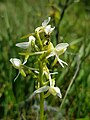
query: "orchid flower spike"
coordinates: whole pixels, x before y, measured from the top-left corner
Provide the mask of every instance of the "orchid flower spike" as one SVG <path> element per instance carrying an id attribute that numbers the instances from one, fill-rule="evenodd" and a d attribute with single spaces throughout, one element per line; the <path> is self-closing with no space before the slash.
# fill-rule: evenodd
<path id="1" fill-rule="evenodd" d="M 61 43 L 59 44 L 54 48 L 55 47 L 51 47 L 53 48 L 50 54 L 46 57 L 47 59 L 52 56 L 55 56 L 54 64 L 53 64 L 54 66 L 57 61 L 58 61 L 61 66 L 64 67 L 63 63 L 64 64 L 68 65 L 68 64 L 60 59 L 59 56 L 60 55 L 64 53 L 69 45 L 68 43 Z"/>
<path id="2" fill-rule="evenodd" d="M 23 74 L 21 75 L 25 77 L 26 77 L 26 75 L 23 69 L 22 65 L 23 65 L 20 59 L 15 58 L 11 58 L 10 61 L 12 63 L 13 67 L 19 70 L 19 73 Z"/>
<path id="3" fill-rule="evenodd" d="M 42 22 L 42 26 L 41 27 L 37 27 L 35 30 L 36 32 L 40 32 L 43 31 L 48 35 L 50 35 L 55 28 L 54 26 L 52 29 L 51 25 L 48 25 L 49 21 L 50 23 L 51 18 L 49 16 L 48 19 L 47 19 Z"/>

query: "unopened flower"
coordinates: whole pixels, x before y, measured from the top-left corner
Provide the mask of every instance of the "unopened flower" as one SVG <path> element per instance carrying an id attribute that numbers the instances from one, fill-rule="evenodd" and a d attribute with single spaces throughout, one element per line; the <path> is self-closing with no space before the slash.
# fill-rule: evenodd
<path id="1" fill-rule="evenodd" d="M 59 44 L 55 47 L 56 48 L 52 47 L 52 50 L 48 56 L 46 57 L 47 59 L 52 56 L 55 56 L 55 60 L 54 63 L 56 63 L 58 61 L 63 68 L 65 66 L 62 64 L 66 64 L 67 66 L 67 63 L 63 61 L 59 58 L 59 55 L 63 54 L 66 50 L 69 45 L 68 43 L 61 43 Z M 49 49 L 50 49 L 50 48 L 49 47 Z"/>
<path id="2" fill-rule="evenodd" d="M 12 63 L 13 67 L 19 70 L 19 73 L 23 74 L 21 75 L 25 77 L 26 77 L 26 75 L 24 71 L 22 65 L 23 67 L 23 65 L 20 59 L 15 58 L 11 58 L 10 61 Z"/>
<path id="3" fill-rule="evenodd" d="M 49 16 L 48 19 L 44 20 L 44 22 L 42 22 L 42 26 L 36 28 L 35 30 L 36 32 L 40 32 L 44 31 L 47 35 L 50 35 L 55 28 L 54 26 L 52 29 L 51 25 L 48 25 L 48 23 L 49 23 L 51 18 Z"/>

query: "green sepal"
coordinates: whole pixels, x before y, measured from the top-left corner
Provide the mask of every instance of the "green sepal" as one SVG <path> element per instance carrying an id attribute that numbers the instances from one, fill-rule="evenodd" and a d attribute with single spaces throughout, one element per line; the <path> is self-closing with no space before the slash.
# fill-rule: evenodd
<path id="1" fill-rule="evenodd" d="M 26 77 L 26 75 L 23 69 L 20 69 L 20 72 L 23 77 Z"/>
<path id="2" fill-rule="evenodd" d="M 52 68 L 57 62 L 57 58 L 55 58 L 53 63 L 52 64 Z"/>

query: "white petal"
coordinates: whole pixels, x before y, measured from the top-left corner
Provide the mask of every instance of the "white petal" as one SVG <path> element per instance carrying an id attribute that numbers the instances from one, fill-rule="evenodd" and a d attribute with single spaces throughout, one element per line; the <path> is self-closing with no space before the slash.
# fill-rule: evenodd
<path id="1" fill-rule="evenodd" d="M 35 37 L 33 36 L 29 36 L 29 41 L 35 41 Z"/>
<path id="2" fill-rule="evenodd" d="M 62 98 L 62 95 L 60 89 L 58 87 L 54 87 L 55 92 L 56 90 L 56 95 L 61 98 Z"/>
<path id="3" fill-rule="evenodd" d="M 68 64 L 62 60 L 60 59 L 61 62 L 68 66 Z"/>
<path id="4" fill-rule="evenodd" d="M 39 74 L 39 72 L 37 70 L 33 71 L 37 74 Z"/>
<path id="5" fill-rule="evenodd" d="M 17 43 L 16 46 L 21 48 L 26 49 L 31 45 L 31 41 L 35 41 L 35 37 L 33 36 L 29 36 L 29 42 L 27 42 Z"/>
<path id="6" fill-rule="evenodd" d="M 51 25 L 49 25 L 44 28 L 46 29 L 44 29 L 46 34 L 48 34 L 52 33 L 52 32 L 55 28 L 56 27 L 51 28 Z"/>
<path id="7" fill-rule="evenodd" d="M 57 51 L 64 50 L 64 52 L 69 45 L 68 43 L 61 43 L 59 44 L 55 47 Z"/>
<path id="8" fill-rule="evenodd" d="M 14 83 L 16 81 L 20 74 L 20 71 L 14 79 Z"/>
<path id="9" fill-rule="evenodd" d="M 49 86 L 49 91 L 51 94 L 55 96 L 56 95 L 56 91 L 55 91 L 53 86 L 51 86 L 50 88 Z"/>
<path id="10" fill-rule="evenodd" d="M 58 74 L 58 72 L 54 72 L 49 74 L 52 74 L 50 75 Z"/>
<path id="11" fill-rule="evenodd" d="M 15 58 L 11 58 L 10 61 L 16 69 L 19 69 L 20 65 L 22 64 L 20 59 Z"/>
<path id="12" fill-rule="evenodd" d="M 64 64 L 63 66 L 61 59 L 59 59 L 59 58 L 56 54 L 56 57 L 60 65 L 64 68 Z"/>
<path id="13" fill-rule="evenodd" d="M 52 95 L 56 96 L 56 95 L 61 98 L 62 98 L 62 96 L 59 88 L 57 87 L 53 87 L 52 85 L 49 89 L 49 91 Z"/>
<path id="14" fill-rule="evenodd" d="M 50 86 L 52 86 L 52 81 L 50 73 L 49 76 Z"/>
<path id="15" fill-rule="evenodd" d="M 16 46 L 24 49 L 27 49 L 29 45 L 29 42 L 23 42 L 21 43 L 17 43 Z"/>
<path id="16" fill-rule="evenodd" d="M 55 83 L 55 81 L 56 80 L 52 79 L 51 80 L 50 86 L 53 87 L 54 87 Z"/>
<path id="17" fill-rule="evenodd" d="M 42 26 L 46 26 L 50 21 L 51 18 L 49 16 L 47 20 L 43 20 L 45 21 L 42 23 Z"/>
<path id="18" fill-rule="evenodd" d="M 43 27 L 37 27 L 35 30 L 35 32 L 39 32 L 42 28 Z"/>
<path id="19" fill-rule="evenodd" d="M 24 66 L 27 62 L 27 59 L 25 59 L 23 63 Z"/>
<path id="20" fill-rule="evenodd" d="M 51 27 L 51 32 L 50 33 L 52 33 L 52 32 L 55 28 L 55 25 L 52 29 Z"/>
<path id="21" fill-rule="evenodd" d="M 49 58 L 55 55 L 54 51 L 53 53 L 52 51 L 46 58 L 48 59 Z"/>
<path id="22" fill-rule="evenodd" d="M 49 25 L 45 27 L 45 33 L 48 34 L 49 34 L 49 33 L 51 29 L 51 25 Z"/>
<path id="23" fill-rule="evenodd" d="M 38 89 L 35 91 L 33 92 L 36 94 L 47 91 L 49 88 L 49 86 L 45 86 L 43 87 L 42 87 Z"/>

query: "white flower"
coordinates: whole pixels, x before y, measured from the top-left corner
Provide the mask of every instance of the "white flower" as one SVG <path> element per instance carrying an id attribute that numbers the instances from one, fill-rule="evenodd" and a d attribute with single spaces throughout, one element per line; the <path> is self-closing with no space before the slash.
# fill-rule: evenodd
<path id="1" fill-rule="evenodd" d="M 61 98 L 62 98 L 62 95 L 60 89 L 58 87 L 54 87 L 55 83 L 56 82 L 52 79 L 51 78 L 50 83 L 51 81 L 50 86 L 44 86 L 38 89 L 34 92 L 34 94 L 38 94 L 39 93 L 49 91 L 46 93 L 51 94 L 54 96 L 57 96 Z"/>
<path id="2" fill-rule="evenodd" d="M 11 58 L 10 61 L 15 68 L 18 69 L 19 69 L 22 63 L 20 59 L 15 58 Z"/>
<path id="3" fill-rule="evenodd" d="M 48 93 L 52 94 L 53 96 L 57 96 L 61 98 L 62 98 L 62 95 L 60 89 L 58 87 L 48 86 L 44 86 L 40 88 L 33 92 L 36 94 L 48 91 Z"/>
<path id="4" fill-rule="evenodd" d="M 49 86 L 49 91 L 53 96 L 57 96 L 56 95 L 61 98 L 62 98 L 62 95 L 60 89 L 57 87 L 55 87 L 51 86 L 50 88 Z"/>
<path id="5" fill-rule="evenodd" d="M 32 41 L 34 44 L 36 48 L 37 46 L 35 44 L 35 37 L 33 36 L 29 36 L 29 42 L 27 42 L 17 43 L 16 46 L 21 48 L 26 49 L 25 59 L 24 64 L 26 63 L 28 58 L 29 58 L 29 53 L 31 52 L 32 48 Z"/>
<path id="6" fill-rule="evenodd" d="M 57 60 L 59 62 L 62 67 L 64 67 L 63 63 L 64 64 L 68 65 L 68 64 L 60 59 L 59 56 L 60 55 L 64 53 L 69 45 L 68 43 L 62 43 L 58 44 L 54 49 L 54 46 L 50 54 L 46 57 L 47 59 L 52 56 L 55 56 L 55 59 L 54 64 Z"/>
<path id="7" fill-rule="evenodd" d="M 52 73 L 53 74 L 57 74 L 57 72 L 51 73 L 49 71 L 46 65 L 44 65 L 43 70 L 43 74 L 45 74 L 47 79 L 49 79 L 50 85 L 51 86 L 44 86 L 40 88 L 35 91 L 34 90 L 34 94 L 38 94 L 39 93 L 48 91 L 46 94 L 50 95 L 51 93 L 53 96 L 57 96 L 56 95 L 61 98 L 62 98 L 62 95 L 60 89 L 58 87 L 54 87 L 55 85 L 55 80 L 51 78 Z M 39 72 L 38 73 L 39 75 Z"/>
<path id="8" fill-rule="evenodd" d="M 52 82 L 50 84 L 49 91 L 52 95 L 56 96 L 56 95 L 61 98 L 62 98 L 62 95 L 60 89 L 58 87 L 54 87 L 55 85 L 55 80 L 53 79 L 52 78 L 50 82 Z"/>
<path id="9" fill-rule="evenodd" d="M 50 35 L 55 28 L 54 26 L 52 29 L 51 25 L 47 25 L 44 29 L 45 33 L 49 35 Z"/>
<path id="10" fill-rule="evenodd" d="M 35 30 L 36 32 L 40 32 L 44 31 L 46 34 L 50 35 L 55 28 L 54 26 L 52 29 L 51 25 L 48 25 L 49 21 L 50 23 L 51 18 L 49 16 L 48 19 L 44 20 L 44 22 L 42 22 L 42 26 L 41 27 L 37 27 Z"/>
<path id="11" fill-rule="evenodd" d="M 12 63 L 13 67 L 19 70 L 19 74 L 20 72 L 25 78 L 26 76 L 26 75 L 24 71 L 22 65 L 23 67 L 23 65 L 20 59 L 15 58 L 11 58 L 10 61 Z M 16 81 L 17 76 L 15 79 Z M 17 77 L 19 75 L 18 73 Z"/>
<path id="12" fill-rule="evenodd" d="M 30 52 L 31 49 L 31 43 L 32 41 L 35 42 L 35 37 L 33 36 L 29 36 L 29 42 L 27 42 L 17 43 L 16 46 L 24 49 L 29 49 Z"/>

